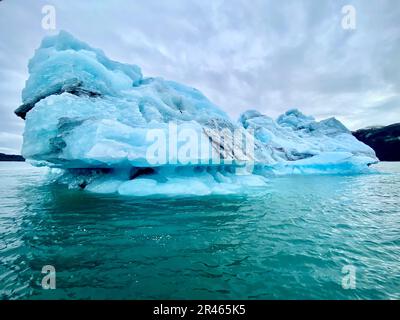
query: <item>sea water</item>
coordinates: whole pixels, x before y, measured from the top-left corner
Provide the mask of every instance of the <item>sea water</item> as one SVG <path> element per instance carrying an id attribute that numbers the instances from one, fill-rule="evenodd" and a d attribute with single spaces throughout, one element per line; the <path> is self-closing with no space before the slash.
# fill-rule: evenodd
<path id="1" fill-rule="evenodd" d="M 266 188 L 250 190 L 244 195 L 171 198 L 140 198 L 92 194 L 49 183 L 46 179 L 46 169 L 34 168 L 26 163 L 1 162 L 0 167 L 0 298 L 5 299 L 312 299 L 400 299 L 400 163 L 381 163 L 375 166 L 381 173 L 359 175 L 303 176 L 291 176 L 271 178 Z M 55 270 L 55 289 L 44 289 L 42 267 L 51 265 Z"/>

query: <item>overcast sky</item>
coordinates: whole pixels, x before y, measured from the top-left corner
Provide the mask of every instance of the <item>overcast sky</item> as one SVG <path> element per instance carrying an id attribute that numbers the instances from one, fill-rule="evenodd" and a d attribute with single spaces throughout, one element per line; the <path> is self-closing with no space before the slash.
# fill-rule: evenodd
<path id="1" fill-rule="evenodd" d="M 63 29 L 91 45 L 102 49 L 113 60 L 140 65 L 145 76 L 159 76 L 196 87 L 236 120 L 240 113 L 248 109 L 256 109 L 274 118 L 294 106 L 318 119 L 334 116 L 351 129 L 374 125 L 384 125 L 400 121 L 400 1 L 372 0 L 368 1 L 312 0 L 273 0 L 189 0 L 71 1 L 3 0 L 0 4 L 0 152 L 20 153 L 24 122 L 13 114 L 13 110 L 21 104 L 21 91 L 28 76 L 27 64 L 43 37 Z M 56 31 L 43 30 L 41 8 L 48 3 L 56 7 Z M 351 4 L 356 10 L 356 30 L 342 29 L 342 6 Z"/>

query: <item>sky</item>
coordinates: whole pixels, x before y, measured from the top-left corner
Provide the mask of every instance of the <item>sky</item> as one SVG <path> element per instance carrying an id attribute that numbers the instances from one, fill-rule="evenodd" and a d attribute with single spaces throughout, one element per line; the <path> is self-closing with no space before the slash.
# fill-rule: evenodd
<path id="1" fill-rule="evenodd" d="M 101 48 L 111 59 L 140 66 L 145 76 L 159 76 L 197 88 L 235 120 L 246 110 L 255 109 L 274 118 L 294 107 L 319 120 L 329 117 L 336 117 L 352 130 L 368 126 L 392 124 L 400 120 L 400 0 L 345 1 L 335 0 L 150 0 L 82 1 L 0 0 L 0 152 L 20 154 L 24 122 L 12 113 L 21 103 L 21 91 L 28 76 L 28 62 L 44 36 L 56 34 L 60 30 L 65 30 L 94 47 Z M 56 13 L 56 30 L 47 30 L 42 27 L 44 5 L 53 5 Z M 343 28 L 343 20 L 349 16 L 341 11 L 344 5 L 351 5 L 355 11 L 354 29 Z"/>

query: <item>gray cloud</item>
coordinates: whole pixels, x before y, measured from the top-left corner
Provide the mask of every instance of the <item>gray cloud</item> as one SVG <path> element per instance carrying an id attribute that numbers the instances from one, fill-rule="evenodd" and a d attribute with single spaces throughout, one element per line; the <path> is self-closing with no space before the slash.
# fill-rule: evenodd
<path id="1" fill-rule="evenodd" d="M 5 0 L 0 3 L 0 150 L 20 150 L 23 121 L 13 115 L 13 111 L 20 103 L 20 94 L 27 76 L 27 63 L 44 36 L 51 33 L 41 28 L 41 7 L 46 4 L 54 4 L 57 15 L 57 30 L 66 30 L 95 47 L 102 48 L 111 59 L 139 65 L 146 76 L 160 76 L 195 86 L 235 119 L 242 112 L 250 108 L 257 109 L 266 114 L 275 117 L 292 107 L 296 107 L 318 119 L 335 116 L 351 129 L 372 125 L 383 125 L 400 121 L 400 61 L 397 56 L 400 51 L 400 6 L 397 0 L 369 1 L 336 1 L 291 0 L 279 1 L 248 0 L 215 1 L 185 0 L 109 1 L 43 1 Z M 353 5 L 357 11 L 357 28 L 352 32 L 341 28 L 341 7 L 347 4 Z"/>

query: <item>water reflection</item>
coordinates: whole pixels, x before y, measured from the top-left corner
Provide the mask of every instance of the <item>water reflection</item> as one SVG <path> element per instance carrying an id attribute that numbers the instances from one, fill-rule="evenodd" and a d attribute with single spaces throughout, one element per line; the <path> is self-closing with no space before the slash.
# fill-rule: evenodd
<path id="1" fill-rule="evenodd" d="M 380 175 L 285 177 L 272 179 L 266 189 L 245 195 L 232 197 L 214 196 L 191 198 L 132 198 L 98 195 L 68 189 L 63 186 L 45 183 L 41 172 L 9 168 L 0 172 L 2 179 L 0 215 L 0 291 L 4 298 L 208 298 L 320 298 L 397 298 L 400 281 L 398 232 L 400 225 L 398 200 L 399 174 Z M 341 269 L 344 264 L 354 264 L 360 270 L 357 291 L 346 291 L 341 288 Z M 55 265 L 57 273 L 57 290 L 43 290 L 40 285 L 42 267 L 47 264 Z"/>

